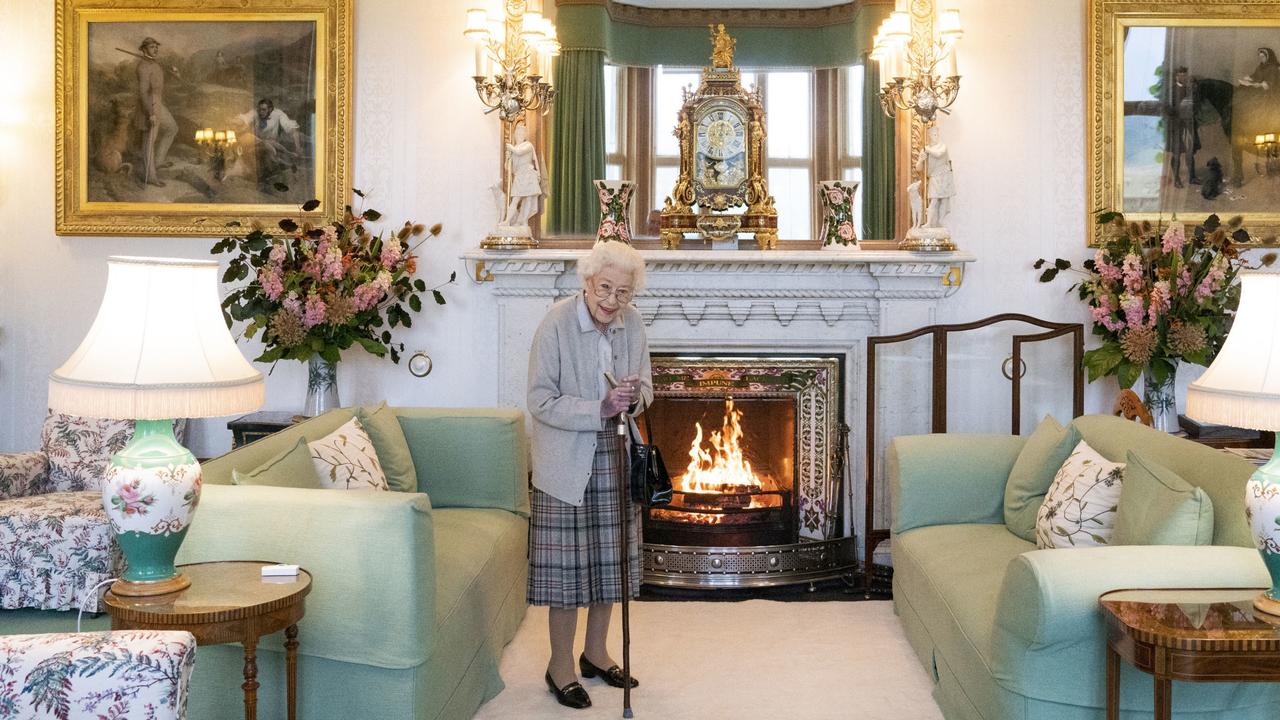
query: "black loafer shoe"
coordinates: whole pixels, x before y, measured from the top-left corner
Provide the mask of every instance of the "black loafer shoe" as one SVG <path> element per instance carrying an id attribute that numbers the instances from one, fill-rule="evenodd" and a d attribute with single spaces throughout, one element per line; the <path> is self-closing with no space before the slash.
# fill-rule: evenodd
<path id="1" fill-rule="evenodd" d="M 579 659 L 580 674 L 585 678 L 601 677 L 608 685 L 618 688 L 624 688 L 624 674 L 620 666 L 614 665 L 607 670 L 602 669 L 590 662 L 583 653 Z M 630 687 L 635 688 L 640 684 L 633 675 L 630 679 Z"/>
<path id="2" fill-rule="evenodd" d="M 546 684 L 561 705 L 576 709 L 583 709 L 592 706 L 591 699 L 579 682 L 572 682 L 562 688 L 557 688 L 548 671 L 545 676 Z"/>

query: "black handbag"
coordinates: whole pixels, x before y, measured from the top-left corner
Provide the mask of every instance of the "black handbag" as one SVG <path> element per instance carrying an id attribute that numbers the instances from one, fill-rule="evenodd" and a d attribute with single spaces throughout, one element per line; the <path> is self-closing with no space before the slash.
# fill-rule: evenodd
<path id="1" fill-rule="evenodd" d="M 630 491 L 633 502 L 649 506 L 670 504 L 673 497 L 673 487 L 659 449 L 655 444 L 643 444 L 635 429 L 634 421 L 629 420 L 627 424 L 630 437 Z M 652 440 L 652 428 L 647 414 L 645 414 L 646 430 Z"/>

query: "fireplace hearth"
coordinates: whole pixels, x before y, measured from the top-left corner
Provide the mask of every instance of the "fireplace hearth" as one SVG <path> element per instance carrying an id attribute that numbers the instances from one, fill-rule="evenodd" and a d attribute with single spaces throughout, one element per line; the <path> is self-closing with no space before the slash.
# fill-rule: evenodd
<path id="1" fill-rule="evenodd" d="M 842 364 L 839 358 L 768 356 L 734 357 L 719 356 L 653 355 L 655 398 L 644 424 L 666 459 L 675 491 L 670 505 L 646 509 L 643 523 L 645 582 L 663 586 L 704 588 L 762 586 L 814 581 L 853 573 L 857 566 L 853 538 L 839 537 L 842 520 L 839 464 Z"/>

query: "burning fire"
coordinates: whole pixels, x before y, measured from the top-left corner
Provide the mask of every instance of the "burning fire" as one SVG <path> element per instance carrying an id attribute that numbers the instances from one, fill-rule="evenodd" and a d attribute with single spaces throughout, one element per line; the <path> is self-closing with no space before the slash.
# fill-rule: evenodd
<path id="1" fill-rule="evenodd" d="M 724 417 L 721 430 L 710 432 L 709 449 L 703 449 L 704 430 L 699 423 L 695 423 L 696 434 L 689 451 L 690 462 L 685 472 L 677 481 L 680 491 L 688 493 L 743 493 L 764 489 L 764 482 L 752 469 L 750 462 L 745 459 L 742 443 L 741 411 L 735 409 L 732 397 L 726 397 Z"/>

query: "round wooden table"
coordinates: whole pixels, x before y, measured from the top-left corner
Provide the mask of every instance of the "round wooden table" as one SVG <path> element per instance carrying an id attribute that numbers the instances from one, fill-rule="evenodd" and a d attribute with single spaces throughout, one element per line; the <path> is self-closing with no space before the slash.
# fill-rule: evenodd
<path id="1" fill-rule="evenodd" d="M 256 720 L 257 663 L 256 650 L 259 638 L 283 629 L 285 633 L 288 719 L 296 719 L 297 671 L 297 624 L 304 614 L 304 598 L 310 592 L 311 576 L 303 569 L 296 577 L 262 578 L 261 567 L 275 563 L 260 561 L 230 561 L 183 565 L 178 568 L 191 579 L 191 586 L 178 592 L 148 597 L 125 597 L 107 593 L 103 600 L 115 629 L 187 630 L 193 634 L 199 646 L 241 642 L 245 653 L 243 690 L 246 720 Z"/>
<path id="2" fill-rule="evenodd" d="M 1108 628 L 1106 671 L 1106 719 L 1119 719 L 1119 673 L 1121 658 L 1154 677 L 1154 719 L 1169 720 L 1172 710 L 1172 680 L 1200 682 L 1280 682 L 1280 619 L 1254 610 L 1252 602 L 1261 589 L 1212 589 L 1204 590 L 1124 590 L 1102 594 L 1100 601 Z"/>

